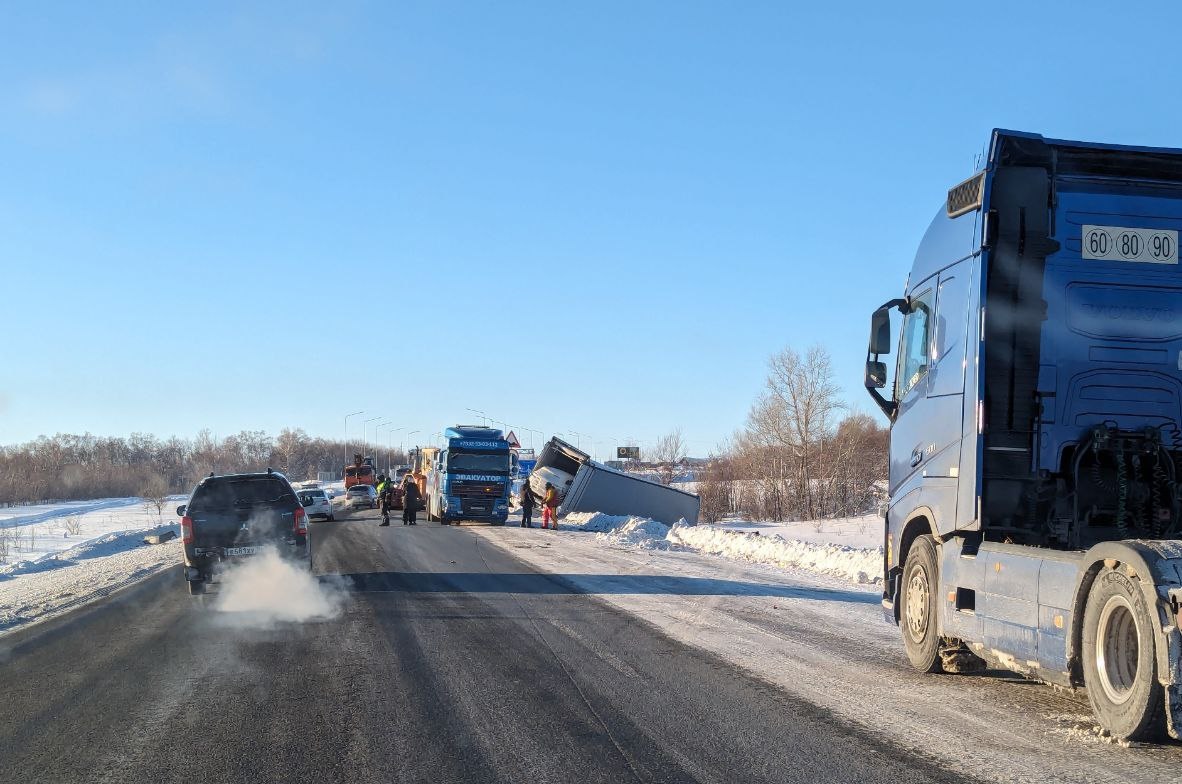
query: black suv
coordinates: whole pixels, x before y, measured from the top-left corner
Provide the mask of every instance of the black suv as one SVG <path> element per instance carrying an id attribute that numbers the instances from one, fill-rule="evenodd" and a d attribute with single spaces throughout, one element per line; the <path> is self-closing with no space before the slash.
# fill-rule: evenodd
<path id="1" fill-rule="evenodd" d="M 223 563 L 259 554 L 268 546 L 275 546 L 281 554 L 310 565 L 310 551 L 307 539 L 307 515 L 290 483 L 283 475 L 269 470 L 264 473 L 238 474 L 206 477 L 195 487 L 188 504 L 176 508 L 181 521 L 185 561 L 184 573 L 191 594 L 201 594 Z"/>

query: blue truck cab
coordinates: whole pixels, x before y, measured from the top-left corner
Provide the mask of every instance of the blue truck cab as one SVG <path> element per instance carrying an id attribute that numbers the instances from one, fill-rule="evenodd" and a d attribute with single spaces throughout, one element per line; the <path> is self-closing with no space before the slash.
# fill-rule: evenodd
<path id="1" fill-rule="evenodd" d="M 891 422 L 888 507 L 885 520 L 883 606 L 888 619 L 899 624 L 909 661 L 921 671 L 965 671 L 985 661 L 1067 688 L 1085 688 L 1100 723 L 1118 739 L 1144 739 L 1182 731 L 1182 638 L 1179 634 L 1182 573 L 1179 470 L 1182 465 L 1182 277 L 1178 245 L 1182 224 L 1182 150 L 1051 140 L 1035 134 L 995 130 L 981 171 L 951 188 L 920 244 L 905 290 L 873 313 L 865 376 L 867 391 Z M 883 358 L 894 351 L 893 372 Z"/>
<path id="2" fill-rule="evenodd" d="M 512 467 L 510 444 L 500 430 L 485 427 L 457 425 L 446 429 L 443 434 L 447 445 L 439 452 L 426 486 L 428 518 L 445 524 L 465 519 L 490 522 L 495 525 L 502 525 L 507 521 Z"/>

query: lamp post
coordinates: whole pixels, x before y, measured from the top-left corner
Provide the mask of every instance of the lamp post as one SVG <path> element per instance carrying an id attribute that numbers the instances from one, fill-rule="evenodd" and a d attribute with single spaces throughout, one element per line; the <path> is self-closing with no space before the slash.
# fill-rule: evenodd
<path id="1" fill-rule="evenodd" d="M 375 447 L 377 451 L 380 451 L 380 437 L 379 432 L 382 427 L 392 424 L 392 421 L 388 420 L 376 424 L 375 428 Z M 390 463 L 389 454 L 387 454 L 387 474 L 388 472 Z"/>
<path id="2" fill-rule="evenodd" d="M 480 416 L 482 420 L 482 425 L 487 426 L 487 421 L 488 417 L 484 411 L 471 408 L 464 409 Z"/>
<path id="3" fill-rule="evenodd" d="M 388 432 L 388 450 L 391 454 L 391 458 L 388 462 L 388 469 L 387 473 L 389 476 L 390 463 L 392 463 L 393 439 L 395 433 L 406 429 L 406 426 L 393 429 Z"/>
<path id="4" fill-rule="evenodd" d="M 404 443 L 408 443 L 410 441 L 410 437 L 418 433 L 423 432 L 419 430 L 413 430 L 406 434 Z M 405 452 L 405 448 L 403 451 Z"/>
<path id="5" fill-rule="evenodd" d="M 366 443 L 366 436 L 365 434 L 368 423 L 375 421 L 381 418 L 380 416 L 376 416 L 369 419 L 363 421 L 363 429 L 362 448 L 363 456 L 364 458 L 364 453 L 367 449 Z"/>
<path id="6" fill-rule="evenodd" d="M 365 413 L 364 410 L 350 413 L 344 417 L 344 422 L 345 456 L 342 464 L 343 466 L 348 465 L 347 427 L 348 419 L 351 417 Z"/>

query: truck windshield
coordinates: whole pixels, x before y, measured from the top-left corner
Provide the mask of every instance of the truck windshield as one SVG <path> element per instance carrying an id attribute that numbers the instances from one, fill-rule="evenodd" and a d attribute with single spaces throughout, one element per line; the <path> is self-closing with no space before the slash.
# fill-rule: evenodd
<path id="1" fill-rule="evenodd" d="M 449 452 L 447 466 L 447 471 L 453 473 L 473 473 L 502 474 L 507 475 L 509 471 L 509 452 Z"/>

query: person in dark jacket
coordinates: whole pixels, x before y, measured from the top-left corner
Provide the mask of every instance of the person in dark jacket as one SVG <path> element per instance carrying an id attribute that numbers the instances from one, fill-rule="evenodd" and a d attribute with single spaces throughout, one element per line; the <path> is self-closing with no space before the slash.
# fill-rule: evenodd
<path id="1" fill-rule="evenodd" d="M 416 517 L 421 501 L 421 495 L 417 484 L 412 474 L 408 474 L 403 484 L 404 495 L 403 498 L 403 525 L 417 525 Z"/>
<path id="2" fill-rule="evenodd" d="M 521 527 L 525 527 L 532 528 L 532 515 L 535 503 L 533 496 L 529 489 L 528 480 L 526 480 L 522 486 L 519 499 L 522 511 L 522 518 Z"/>

